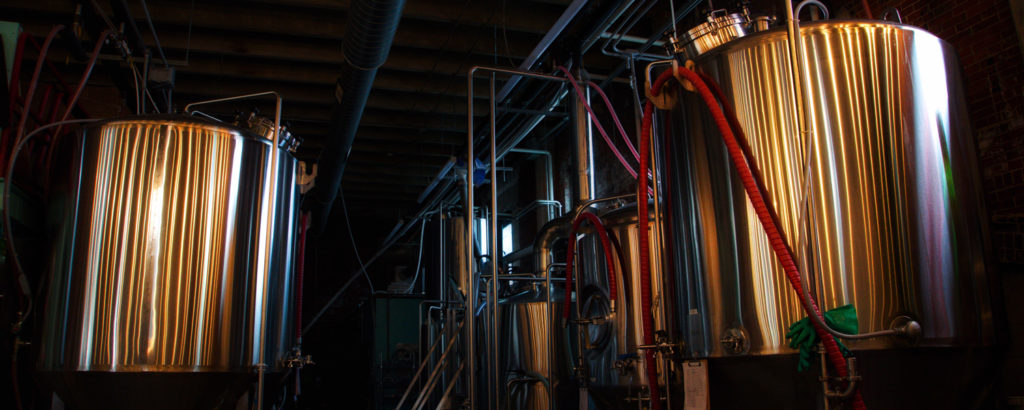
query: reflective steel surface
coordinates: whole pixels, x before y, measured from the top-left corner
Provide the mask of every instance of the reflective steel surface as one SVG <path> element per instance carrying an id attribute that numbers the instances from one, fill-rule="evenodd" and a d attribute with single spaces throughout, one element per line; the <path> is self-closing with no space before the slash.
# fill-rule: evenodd
<path id="1" fill-rule="evenodd" d="M 558 319 L 548 320 L 548 310 L 541 290 L 527 300 L 509 301 L 502 304 L 503 319 L 507 324 L 503 330 L 503 336 L 500 343 L 505 353 L 504 385 L 503 390 L 507 398 L 507 409 L 546 409 L 551 408 L 549 404 L 549 383 L 554 390 L 565 377 L 567 359 L 565 354 L 564 335 L 557 309 L 552 309 L 550 314 Z M 548 350 L 548 340 L 550 336 L 555 343 L 553 353 L 554 361 L 549 361 Z M 550 365 L 554 379 L 549 382 L 547 378 Z"/>
<path id="2" fill-rule="evenodd" d="M 802 26 L 807 65 L 803 75 L 811 133 L 801 135 L 789 81 L 786 34 L 780 29 L 748 36 L 716 49 L 696 60 L 697 68 L 712 76 L 724 91 L 746 133 L 794 250 L 807 250 L 811 291 L 825 310 L 852 303 L 856 305 L 861 333 L 886 329 L 897 315 L 908 315 L 922 323 L 925 345 L 954 345 L 984 343 L 991 337 L 991 315 L 982 245 L 985 222 L 979 197 L 973 141 L 963 104 L 961 79 L 955 54 L 949 45 L 921 29 L 881 22 L 833 21 Z M 729 356 L 721 341 L 728 334 L 745 334 L 749 354 L 789 353 L 784 336 L 789 325 L 804 316 L 773 254 L 724 150 L 721 139 L 703 103 L 692 93 L 686 92 L 670 123 L 675 133 L 668 142 L 667 208 L 671 237 L 677 245 L 672 250 L 673 269 L 680 273 L 676 295 L 682 335 L 697 356 Z M 893 338 L 884 338 L 848 343 L 854 348 L 883 348 L 903 345 Z M 807 206 L 803 206 L 804 160 L 810 158 Z"/>
<path id="3" fill-rule="evenodd" d="M 557 245 L 564 243 L 568 228 L 567 218 L 560 218 L 549 222 L 542 227 L 534 243 L 534 263 L 535 275 L 523 275 L 523 280 L 502 280 L 504 296 L 499 302 L 501 330 L 498 335 L 501 359 L 499 372 L 502 376 L 502 408 L 517 409 L 544 409 L 557 408 L 567 395 L 575 395 L 576 391 L 564 386 L 571 367 L 567 332 L 560 307 L 564 298 L 564 289 L 559 281 L 552 282 L 549 294 L 544 273 L 552 272 L 552 278 L 564 278 L 562 271 L 549 269 L 554 262 Z"/>
<path id="4" fill-rule="evenodd" d="M 108 121 L 87 130 L 81 155 L 77 209 L 65 230 L 70 237 L 55 256 L 42 340 L 40 369 L 51 372 L 136 372 L 249 373 L 259 362 L 259 352 L 262 348 L 270 371 L 280 366 L 293 336 L 292 266 L 298 198 L 294 159 L 286 151 L 272 148 L 270 142 L 228 126 L 187 117 L 157 116 Z M 271 178 L 279 178 L 276 198 L 268 190 Z M 277 169 L 268 169 L 271 155 L 278 155 Z"/>
<path id="5" fill-rule="evenodd" d="M 707 21 L 679 35 L 679 41 L 676 52 L 681 54 L 684 59 L 693 59 L 719 46 L 753 33 L 768 30 L 770 19 L 766 16 L 752 16 L 745 10 L 741 13 L 733 13 L 729 14 L 724 10 L 716 10 L 707 17 Z"/>
<path id="6" fill-rule="evenodd" d="M 636 390 L 647 385 L 646 371 L 642 353 L 636 346 L 643 345 L 642 323 L 640 296 L 639 258 L 637 208 L 633 204 L 605 214 L 601 216 L 610 237 L 618 246 L 616 277 L 618 291 L 615 314 L 611 314 L 607 276 L 607 269 L 600 244 L 596 235 L 588 235 L 579 242 L 580 264 L 579 268 L 582 294 L 578 299 L 581 304 L 581 313 L 584 318 L 603 318 L 606 322 L 587 325 L 584 331 L 586 348 L 585 352 L 591 387 L 595 395 L 610 394 L 614 387 L 632 387 Z M 669 314 L 664 271 L 657 262 L 659 258 L 653 246 L 651 252 L 651 267 L 652 305 L 655 332 L 668 330 Z M 653 244 L 655 240 L 653 230 L 649 234 Z"/>

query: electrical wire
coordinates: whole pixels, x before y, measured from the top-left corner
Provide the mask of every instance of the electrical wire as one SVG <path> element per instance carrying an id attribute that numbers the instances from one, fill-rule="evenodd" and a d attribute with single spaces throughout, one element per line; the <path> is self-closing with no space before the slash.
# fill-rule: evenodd
<path id="1" fill-rule="evenodd" d="M 45 40 L 38 56 L 29 87 L 27 91 L 20 120 L 15 135 L 15 141 L 21 140 L 23 135 L 28 116 L 31 110 L 32 102 L 43 64 L 46 60 L 46 56 L 48 52 L 49 48 L 57 34 L 64 29 L 64 25 L 56 25 L 51 30 Z"/>
<path id="2" fill-rule="evenodd" d="M 155 45 L 163 63 L 165 67 L 169 68 L 168 60 L 165 55 L 163 50 L 149 10 L 147 4 L 145 0 L 140 0 L 141 5 L 149 27 L 154 40 Z"/>
<path id="3" fill-rule="evenodd" d="M 343 214 L 346 223 L 346 227 L 353 249 L 353 251 L 359 264 L 361 273 L 365 278 L 370 289 L 371 294 L 376 293 L 371 279 L 361 258 L 352 230 L 348 212 L 346 202 L 342 188 L 339 187 L 338 199 L 340 200 L 342 206 Z"/>
<path id="4" fill-rule="evenodd" d="M 10 217 L 10 189 L 17 157 L 27 142 L 47 129 L 64 125 L 88 123 L 98 121 L 97 119 L 77 119 L 51 123 L 37 128 L 18 141 L 15 145 L 8 163 L 3 185 L 3 229 L 10 257 L 19 276 L 18 281 L 22 292 L 28 301 L 26 310 L 20 316 L 12 327 L 13 333 L 18 333 L 22 325 L 32 312 L 33 306 L 32 294 L 22 265 L 15 246 Z"/>
<path id="5" fill-rule="evenodd" d="M 140 109 L 140 103 L 142 96 L 139 91 L 139 80 L 138 73 L 135 68 L 133 64 L 129 61 L 129 66 L 131 70 L 133 77 L 133 86 L 135 93 L 135 114 L 137 115 L 141 114 Z"/>
<path id="6" fill-rule="evenodd" d="M 427 216 L 422 218 L 421 229 L 419 244 L 419 248 L 415 272 L 409 287 L 405 292 L 407 294 L 411 293 L 418 279 L 420 272 L 423 251 L 424 241 L 425 226 L 428 220 Z"/>
<path id="7" fill-rule="evenodd" d="M 87 84 L 99 55 L 101 49 L 110 33 L 110 30 L 104 30 L 98 38 L 94 47 L 92 55 L 78 84 L 72 97 L 69 101 L 67 107 L 59 121 L 66 121 L 76 105 L 81 94 Z M 59 135 L 62 127 L 59 127 L 55 130 L 54 135 Z"/>

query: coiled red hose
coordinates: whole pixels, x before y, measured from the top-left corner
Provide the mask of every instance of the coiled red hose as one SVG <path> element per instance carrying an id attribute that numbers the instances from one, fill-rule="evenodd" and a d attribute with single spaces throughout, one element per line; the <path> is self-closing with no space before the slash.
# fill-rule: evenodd
<path id="1" fill-rule="evenodd" d="M 711 91 L 698 74 L 684 67 L 677 67 L 677 73 L 693 84 L 711 112 L 726 145 L 729 156 L 740 177 L 741 182 L 751 201 L 757 216 L 768 238 L 774 252 L 793 288 L 798 295 L 806 314 L 820 316 L 820 311 L 812 298 L 804 298 L 799 271 L 791 251 L 786 243 L 781 229 L 773 215 L 774 211 L 767 202 L 762 192 L 763 182 L 755 180 L 756 165 L 746 157 L 730 126 L 729 122 Z M 835 371 L 843 378 L 849 374 L 845 361 L 834 338 L 818 325 L 816 321 L 812 321 L 815 330 L 825 347 L 827 355 Z M 653 105 L 649 100 L 645 106 L 641 137 L 641 169 L 645 169 L 648 152 Z M 644 252 L 648 249 L 647 239 L 641 235 L 640 245 L 641 259 L 641 281 L 649 294 L 649 266 Z M 662 86 L 674 75 L 670 70 L 659 76 L 652 86 L 651 95 L 658 95 Z M 859 390 L 854 395 L 854 409 L 861 410 L 866 408 Z M 648 229 L 648 222 L 643 208 L 641 210 L 639 231 L 644 232 Z M 654 408 L 660 408 L 660 404 L 655 400 L 656 380 L 652 384 L 652 399 Z M 650 314 L 649 299 L 646 303 L 642 300 L 645 311 L 645 325 Z M 646 180 L 639 178 L 640 184 L 638 192 L 646 192 Z M 648 336 L 647 326 L 645 326 L 645 341 Z"/>
<path id="2" fill-rule="evenodd" d="M 615 261 L 613 255 L 611 243 L 605 227 L 599 218 L 591 212 L 584 211 L 574 220 L 568 235 L 568 242 L 566 262 L 566 271 L 565 300 L 563 313 L 563 317 L 567 319 L 569 316 L 569 308 L 571 297 L 574 259 L 576 238 L 575 237 L 579 227 L 584 221 L 590 221 L 595 228 L 599 236 L 606 260 L 608 276 L 609 298 L 613 306 L 616 299 L 617 291 L 615 268 Z"/>

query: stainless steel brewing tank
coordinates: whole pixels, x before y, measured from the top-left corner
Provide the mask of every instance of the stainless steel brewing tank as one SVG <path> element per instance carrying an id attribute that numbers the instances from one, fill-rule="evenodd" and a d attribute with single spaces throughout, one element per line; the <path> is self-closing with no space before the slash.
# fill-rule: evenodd
<path id="1" fill-rule="evenodd" d="M 751 35 L 723 45 L 695 59 L 696 67 L 714 78 L 737 113 L 794 250 L 807 249 L 809 284 L 823 311 L 850 303 L 857 307 L 860 333 L 887 329 L 899 315 L 911 316 L 923 325 L 923 345 L 956 345 L 984 343 L 991 337 L 991 313 L 983 251 L 984 218 L 978 189 L 973 142 L 963 102 L 962 82 L 955 53 L 949 44 L 918 28 L 875 21 L 830 21 L 802 25 L 801 30 L 807 64 L 803 77 L 810 128 L 806 135 L 798 129 L 797 107 L 792 95 L 786 33 L 782 29 Z M 694 356 L 786 353 L 786 327 L 804 316 L 733 169 L 707 107 L 694 93 L 685 91 L 670 120 L 673 133 L 667 141 L 666 182 L 668 228 L 675 243 L 670 260 L 680 277 L 677 293 L 681 332 Z M 903 345 L 890 337 L 848 343 L 853 348 L 886 348 Z M 801 217 L 805 159 L 810 158 L 806 217 Z"/>
<path id="2" fill-rule="evenodd" d="M 643 345 L 642 314 L 640 299 L 641 282 L 639 272 L 640 257 L 637 209 L 633 204 L 600 215 L 616 250 L 616 280 L 618 291 L 615 314 L 611 314 L 607 267 L 600 241 L 590 225 L 580 230 L 587 235 L 579 241 L 578 273 L 580 294 L 576 300 L 580 305 L 581 317 L 585 319 L 604 319 L 603 323 L 593 323 L 580 328 L 584 346 L 583 355 L 587 369 L 588 389 L 593 399 L 601 406 L 621 407 L 626 396 L 636 397 L 640 390 L 648 385 L 643 352 L 636 347 Z M 655 331 L 669 331 L 672 301 L 665 272 L 661 267 L 657 237 L 653 228 L 647 233 L 650 241 L 650 266 L 652 306 Z"/>
<path id="3" fill-rule="evenodd" d="M 293 249 L 299 195 L 295 179 L 296 161 L 286 150 L 273 147 L 270 141 L 227 125 L 184 116 L 149 116 L 102 122 L 86 130 L 80 158 L 76 207 L 66 219 L 66 245 L 56 249 L 44 321 L 39 367 L 64 399 L 82 407 L 211 407 L 200 400 L 225 400 L 224 391 L 255 371 L 262 357 L 269 371 L 280 368 L 294 336 L 292 284 Z M 136 393 L 124 393 L 125 385 L 139 388 Z M 276 169 L 270 169 L 271 155 L 277 156 Z M 276 178 L 276 194 L 271 196 L 271 183 Z"/>
<path id="4" fill-rule="evenodd" d="M 545 284 L 539 283 L 531 290 L 525 291 L 499 301 L 502 327 L 498 342 L 503 360 L 501 371 L 501 390 L 504 396 L 501 406 L 513 409 L 550 409 L 553 401 L 556 409 L 562 383 L 567 380 L 569 359 L 566 354 L 566 339 L 561 317 L 561 288 L 557 288 L 552 296 L 552 305 L 549 311 L 545 297 Z"/>

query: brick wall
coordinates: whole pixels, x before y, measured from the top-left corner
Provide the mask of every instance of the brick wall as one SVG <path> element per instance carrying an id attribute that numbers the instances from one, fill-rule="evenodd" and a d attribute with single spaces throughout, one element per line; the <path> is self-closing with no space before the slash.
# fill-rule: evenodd
<path id="1" fill-rule="evenodd" d="M 977 141 L 980 169 L 991 223 L 992 243 L 995 258 L 1005 273 L 1024 271 L 1024 53 L 1011 10 L 1010 2 L 1020 0 L 871 0 L 869 3 L 876 17 L 889 7 L 898 7 L 905 23 L 924 28 L 952 44 L 959 53 L 964 71 L 967 105 Z M 859 2 L 847 4 L 855 14 L 859 14 Z"/>

